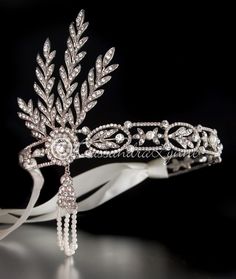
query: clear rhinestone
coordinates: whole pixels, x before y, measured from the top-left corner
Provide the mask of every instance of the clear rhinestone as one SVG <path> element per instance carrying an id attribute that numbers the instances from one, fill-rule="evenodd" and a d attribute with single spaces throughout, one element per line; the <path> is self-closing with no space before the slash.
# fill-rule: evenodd
<path id="1" fill-rule="evenodd" d="M 169 126 L 169 122 L 167 120 L 163 120 L 161 123 L 161 124 L 163 128 L 167 128 Z"/>
<path id="2" fill-rule="evenodd" d="M 57 144 L 56 149 L 57 152 L 62 154 L 66 152 L 67 152 L 67 143 L 65 142 L 61 142 Z"/>
<path id="3" fill-rule="evenodd" d="M 152 140 L 154 137 L 155 133 L 152 131 L 148 131 L 146 134 L 146 139 L 148 140 Z"/>
<path id="4" fill-rule="evenodd" d="M 156 144 L 160 144 L 160 140 L 156 137 L 154 139 L 153 137 L 153 142 Z"/>
<path id="5" fill-rule="evenodd" d="M 93 152 L 90 150 L 86 150 L 84 154 L 86 156 L 84 157 L 91 158 L 93 157 Z"/>
<path id="6" fill-rule="evenodd" d="M 200 158 L 199 161 L 200 163 L 204 163 L 207 162 L 207 158 L 208 157 L 204 156 Z"/>
<path id="7" fill-rule="evenodd" d="M 195 134 L 193 134 L 192 138 L 193 142 L 195 142 L 199 141 L 200 137 L 199 136 L 196 132 Z"/>
<path id="8" fill-rule="evenodd" d="M 223 149 L 223 145 L 221 143 L 218 147 L 221 152 Z"/>
<path id="9" fill-rule="evenodd" d="M 127 149 L 127 152 L 132 153 L 134 152 L 135 148 L 133 145 L 128 145 L 126 149 Z"/>
<path id="10" fill-rule="evenodd" d="M 165 143 L 164 145 L 164 149 L 168 151 L 171 150 L 171 145 L 169 143 Z"/>
<path id="11" fill-rule="evenodd" d="M 126 121 L 124 124 L 124 126 L 128 129 L 130 129 L 132 126 L 132 122 L 130 121 Z"/>
<path id="12" fill-rule="evenodd" d="M 209 138 L 209 142 L 211 146 L 216 146 L 217 142 L 218 139 L 216 135 L 212 134 L 211 134 Z"/>
<path id="13" fill-rule="evenodd" d="M 72 144 L 69 138 L 63 137 L 55 139 L 52 143 L 51 148 L 52 155 L 56 158 L 60 160 L 64 160 L 69 158 L 72 152 Z"/>
<path id="14" fill-rule="evenodd" d="M 122 143 L 124 140 L 124 135 L 120 133 L 116 135 L 115 138 L 116 142 L 118 143 Z"/>
<path id="15" fill-rule="evenodd" d="M 198 132 L 202 132 L 202 128 L 204 128 L 200 125 L 198 125 L 197 128 Z"/>
<path id="16" fill-rule="evenodd" d="M 84 126 L 84 128 L 83 126 L 81 130 L 84 135 L 85 135 L 89 134 L 90 130 L 88 127 Z"/>
<path id="17" fill-rule="evenodd" d="M 37 149 L 33 152 L 32 156 L 34 157 L 38 157 L 42 154 L 41 153 L 40 149 Z"/>

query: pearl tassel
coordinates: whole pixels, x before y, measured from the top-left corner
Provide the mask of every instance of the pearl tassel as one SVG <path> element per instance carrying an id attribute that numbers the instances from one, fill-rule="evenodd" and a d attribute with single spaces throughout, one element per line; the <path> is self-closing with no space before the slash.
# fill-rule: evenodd
<path id="1" fill-rule="evenodd" d="M 78 247 L 77 242 L 77 210 L 74 210 L 72 213 L 66 212 L 64 218 L 62 214 L 62 210 L 59 206 L 58 210 L 57 219 L 57 235 L 58 245 L 60 249 L 60 250 L 64 251 L 67 256 L 70 256 L 74 254 Z M 63 222 L 63 217 L 64 219 L 64 225 Z"/>
<path id="2" fill-rule="evenodd" d="M 67 256 L 70 256 L 74 254 L 78 247 L 77 242 L 77 208 L 76 199 L 72 179 L 69 172 L 68 168 L 66 168 L 65 173 L 62 177 L 61 180 L 62 185 L 59 189 L 58 198 L 57 229 L 57 235 L 58 245 L 60 250 L 64 251 Z"/>

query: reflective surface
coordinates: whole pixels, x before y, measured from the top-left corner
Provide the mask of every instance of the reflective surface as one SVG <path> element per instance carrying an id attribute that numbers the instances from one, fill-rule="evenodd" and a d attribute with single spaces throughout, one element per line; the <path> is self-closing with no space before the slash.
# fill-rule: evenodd
<path id="1" fill-rule="evenodd" d="M 0 278 L 3 279 L 48 279 L 96 279 L 104 279 L 108 278 L 117 279 L 123 278 L 124 279 L 174 279 L 179 278 L 183 279 L 187 278 L 196 279 L 200 278 L 205 279 L 213 278 L 222 279 L 236 278 L 236 274 L 217 276 L 217 277 L 205 274 L 199 274 L 198 272 L 189 270 L 184 264 L 173 257 L 164 248 L 155 242 L 125 237 L 111 236 L 102 236 L 92 235 L 82 232 L 79 235 L 79 249 L 77 254 L 72 258 L 65 258 L 63 254 L 57 248 L 54 228 L 43 227 L 30 225 L 25 225 L 0 243 Z"/>

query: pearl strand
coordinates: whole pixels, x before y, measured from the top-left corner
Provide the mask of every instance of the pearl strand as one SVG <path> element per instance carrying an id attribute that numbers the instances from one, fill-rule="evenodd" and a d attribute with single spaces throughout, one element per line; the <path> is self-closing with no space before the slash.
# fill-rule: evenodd
<path id="1" fill-rule="evenodd" d="M 64 249 L 64 243 L 63 239 L 62 226 L 62 222 L 61 209 L 59 206 L 57 214 L 57 242 L 60 249 L 62 252 Z"/>
<path id="2" fill-rule="evenodd" d="M 58 245 L 63 252 L 63 249 L 65 253 L 68 257 L 74 254 L 78 247 L 77 240 L 77 210 L 75 210 L 71 213 L 66 212 L 64 219 L 64 228 L 62 228 L 62 221 L 61 208 L 58 208 L 57 223 L 57 233 Z M 70 240 L 70 235 L 71 237 L 71 243 Z"/>

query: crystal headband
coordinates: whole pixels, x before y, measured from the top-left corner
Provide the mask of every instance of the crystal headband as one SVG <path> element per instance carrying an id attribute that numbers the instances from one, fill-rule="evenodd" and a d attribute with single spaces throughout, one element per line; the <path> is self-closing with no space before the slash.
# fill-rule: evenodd
<path id="1" fill-rule="evenodd" d="M 189 169 L 204 164 L 211 164 L 221 162 L 222 145 L 217 135 L 217 131 L 200 125 L 195 127 L 187 123 L 181 122 L 177 122 L 169 124 L 167 120 L 160 122 L 139 122 L 133 123 L 127 120 L 124 125 L 116 124 L 111 124 L 103 125 L 91 130 L 87 126 L 75 131 L 68 128 L 55 128 L 44 138 L 30 145 L 21 151 L 20 156 L 20 162 L 24 168 L 40 168 L 52 165 L 67 166 L 76 159 L 83 158 L 91 158 L 97 155 L 108 157 L 116 154 L 121 155 L 123 151 L 132 154 L 134 158 L 137 153 L 157 152 L 151 155 L 166 158 L 167 166 L 170 172 L 175 172 L 185 168 Z M 41 159 L 46 157 L 48 162 L 43 162 L 37 163 L 36 159 Z M 79 150 L 83 150 L 81 154 Z"/>
<path id="2" fill-rule="evenodd" d="M 88 25 L 84 20 L 84 10 L 77 15 L 76 22 L 70 25 L 69 30 L 70 35 L 67 41 L 67 48 L 65 52 L 65 65 L 59 68 L 60 79 L 57 85 L 57 97 L 52 91 L 55 81 L 53 76 L 54 66 L 52 62 L 56 52 L 51 50 L 50 42 L 47 38 L 43 48 L 43 56 L 38 55 L 36 73 L 38 81 L 34 85 L 34 90 L 40 98 L 37 107 L 33 106 L 32 100 L 26 102 L 18 97 L 18 105 L 21 110 L 18 114 L 37 140 L 22 150 L 19 157 L 21 166 L 29 171 L 34 180 L 35 190 L 27 208 L 27 213 L 20 210 L 8 210 L 0 212 L 0 221 L 7 223 L 11 223 L 17 220 L 11 231 L 19 225 L 21 220 L 25 220 L 30 216 L 35 216 L 31 221 L 51 220 L 55 217 L 54 206 L 48 214 L 45 210 L 45 206 L 51 207 L 55 201 L 54 198 L 45 205 L 33 208 L 39 194 L 43 181 L 39 168 L 54 165 L 65 167 L 65 173 L 61 178 L 61 185 L 56 198 L 57 202 L 57 227 L 58 245 L 68 256 L 73 255 L 77 248 L 76 216 L 80 207 L 87 209 L 82 200 L 78 205 L 75 200 L 78 196 L 77 189 L 70 174 L 70 164 L 75 160 L 81 158 L 89 158 L 97 156 L 112 157 L 117 157 L 125 154 L 129 157 L 134 157 L 145 153 L 149 156 L 161 158 L 147 165 L 136 163 L 126 165 L 126 169 L 132 169 L 134 175 L 136 169 L 141 173 L 140 178 L 130 179 L 130 188 L 147 177 L 168 177 L 167 170 L 172 175 L 203 166 L 210 165 L 221 161 L 222 146 L 215 130 L 198 125 L 196 127 L 184 122 L 177 122 L 170 124 L 166 120 L 159 122 L 135 122 L 126 121 L 123 125 L 117 124 L 106 124 L 91 130 L 87 127 L 80 127 L 86 115 L 97 103 L 97 99 L 105 92 L 102 88 L 111 78 L 111 73 L 117 68 L 119 64 L 110 64 L 115 52 L 114 48 L 109 49 L 104 56 L 98 56 L 94 67 L 89 71 L 87 80 L 82 83 L 80 93 L 76 92 L 79 84 L 74 81 L 81 69 L 80 63 L 86 53 L 80 50 L 89 38 L 82 36 Z M 110 165 L 93 170 L 96 172 L 101 171 L 100 180 L 101 184 L 111 179 L 112 171 L 120 168 L 121 164 Z M 96 187 L 87 183 L 88 191 Z M 8 232 L 0 233 L 0 239 L 6 236 Z M 100 193 L 105 190 L 101 189 L 97 192 L 97 201 Z M 81 181 L 88 176 L 81 174 Z M 11 214 L 22 215 L 18 219 Z M 106 202 L 108 194 L 105 198 L 99 202 Z M 116 189 L 117 194 L 121 193 L 121 189 Z M 121 183 L 127 184 L 124 178 Z M 90 204 L 94 206 L 94 200 Z M 42 218 L 38 215 L 42 214 Z"/>

